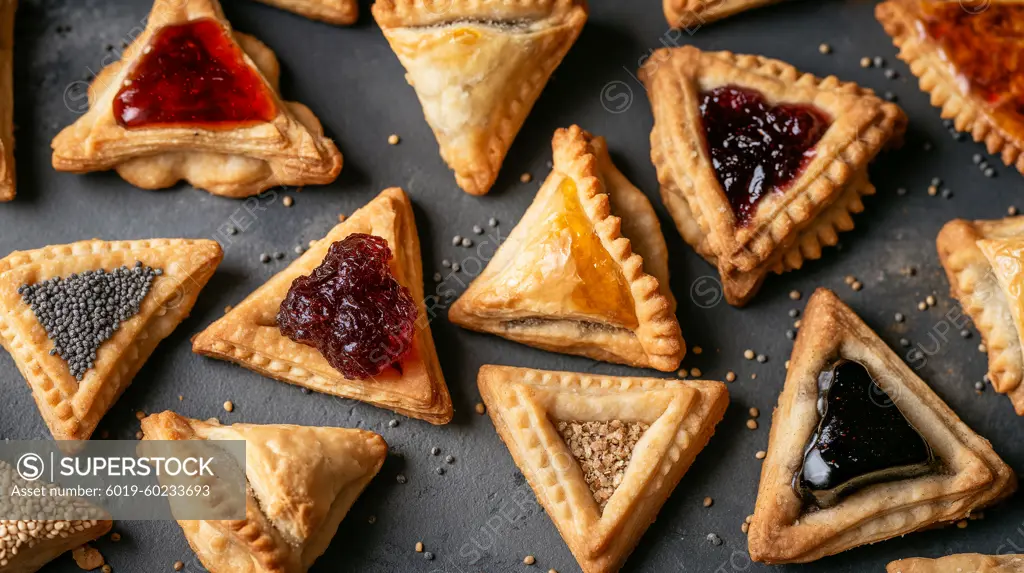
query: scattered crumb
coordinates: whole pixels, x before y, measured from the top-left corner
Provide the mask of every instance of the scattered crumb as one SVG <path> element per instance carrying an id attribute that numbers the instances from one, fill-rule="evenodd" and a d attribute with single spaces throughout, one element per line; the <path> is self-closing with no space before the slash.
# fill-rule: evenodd
<path id="1" fill-rule="evenodd" d="M 101 553 L 90 545 L 86 544 L 72 550 L 72 557 L 80 569 L 90 571 L 101 567 L 106 563 Z"/>
<path id="2" fill-rule="evenodd" d="M 415 545 L 415 551 L 418 553 L 422 553 L 424 550 L 424 544 L 421 542 L 417 542 Z"/>
<path id="3" fill-rule="evenodd" d="M 649 427 L 647 423 L 612 420 L 599 422 L 559 421 L 556 426 L 559 433 L 565 442 L 573 456 L 579 463 L 585 479 L 594 497 L 602 511 L 620 484 L 631 459 L 634 447 Z"/>

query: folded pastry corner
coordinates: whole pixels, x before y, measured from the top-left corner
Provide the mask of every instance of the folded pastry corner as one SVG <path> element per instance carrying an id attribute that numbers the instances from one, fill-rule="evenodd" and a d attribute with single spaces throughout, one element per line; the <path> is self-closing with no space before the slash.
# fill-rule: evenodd
<path id="1" fill-rule="evenodd" d="M 314 114 L 302 104 L 283 101 L 278 94 L 279 66 L 275 54 L 257 39 L 232 30 L 217 0 L 155 0 L 146 28 L 123 52 L 121 60 L 102 69 L 88 89 L 89 110 L 54 138 L 52 161 L 55 170 L 81 173 L 114 169 L 129 183 L 145 189 L 167 188 L 182 180 L 219 196 L 248 197 L 278 185 L 299 186 L 334 182 L 342 166 L 342 157 Z"/>
<path id="2" fill-rule="evenodd" d="M 258 0 L 264 3 L 292 12 L 311 19 L 337 25 L 347 25 L 354 24 L 358 18 L 358 4 L 356 0 Z"/>
<path id="3" fill-rule="evenodd" d="M 655 211 L 644 194 L 627 180 L 612 164 L 603 138 L 594 137 L 577 126 L 556 131 L 553 140 L 553 168 L 530 207 L 485 268 L 449 310 L 449 320 L 461 326 L 548 350 L 673 372 L 686 352 L 675 311 L 676 302 L 669 289 L 667 249 Z"/>
<path id="4" fill-rule="evenodd" d="M 233 362 L 269 377 L 320 392 L 362 401 L 435 424 L 445 424 L 453 418 L 452 404 L 435 349 L 425 305 L 419 240 L 411 204 L 405 192 L 398 188 L 390 188 L 335 227 L 305 253 L 193 339 L 193 352 Z M 362 324 L 355 336 L 369 336 L 379 333 L 386 339 L 391 339 L 391 327 L 410 337 L 410 343 L 394 351 L 371 348 L 367 357 L 379 371 L 346 375 L 312 342 L 299 342 L 283 333 L 279 316 L 293 286 L 302 276 L 315 283 L 328 273 L 343 271 L 334 257 L 340 251 L 349 252 L 345 241 L 356 240 L 354 255 L 363 263 L 367 256 L 358 250 L 364 248 L 388 248 L 390 260 L 385 283 L 398 285 L 394 290 L 404 289 L 408 298 L 399 295 L 410 312 L 408 330 L 397 324 L 385 324 L 376 311 L 369 314 L 376 322 Z M 369 299 L 361 277 L 353 277 L 357 285 L 348 291 L 328 294 L 332 300 L 345 299 L 350 309 L 363 304 L 377 308 L 377 302 Z M 388 302 L 379 307 L 380 313 L 390 313 L 396 306 Z M 346 272 L 358 272 L 362 265 L 347 265 Z"/>
<path id="5" fill-rule="evenodd" d="M 18 0 L 0 0 L 0 202 L 12 201 L 16 193 L 16 179 L 15 175 L 13 106 L 14 108 L 13 80 L 14 23 Z"/>
<path id="6" fill-rule="evenodd" d="M 728 391 L 722 382 L 615 377 L 486 365 L 479 370 L 478 386 L 495 428 L 579 564 L 584 573 L 613 573 L 619 570 L 699 452 L 707 445 L 728 404 Z"/>
<path id="7" fill-rule="evenodd" d="M 955 129 L 970 134 L 975 141 L 984 143 L 989 153 L 1000 155 L 1005 164 L 1024 172 L 1024 116 L 1021 112 L 1024 96 L 1017 84 L 1015 70 L 1006 64 L 1021 51 L 1021 38 L 1016 32 L 1024 23 L 1024 6 L 1012 0 L 990 0 L 966 3 L 953 0 L 887 0 L 876 5 L 876 16 L 899 50 L 898 57 L 907 63 L 912 73 L 919 78 L 920 89 L 930 94 L 932 105 L 939 107 L 943 118 L 952 120 Z"/>
<path id="8" fill-rule="evenodd" d="M 1020 340 L 1024 332 L 1024 301 L 1021 297 L 1022 265 L 1024 261 L 1024 217 L 1009 217 L 1004 219 L 971 221 L 959 219 L 948 222 L 937 237 L 937 250 L 950 284 L 951 296 L 958 300 L 981 334 L 989 358 L 988 377 L 996 391 L 1007 395 L 1018 415 L 1024 415 L 1024 352 Z"/>
<path id="9" fill-rule="evenodd" d="M 168 411 L 142 419 L 143 440 L 245 440 L 246 514 L 242 520 L 178 520 L 186 539 L 205 568 L 212 573 L 261 572 L 304 573 L 326 551 L 340 524 L 357 498 L 382 467 L 389 449 L 383 438 L 372 432 L 355 429 L 277 425 L 236 424 L 227 426 L 190 419 Z"/>
<path id="10" fill-rule="evenodd" d="M 991 556 L 976 554 L 956 554 L 934 559 L 920 558 L 913 558 L 903 559 L 891 562 L 887 566 L 886 573 L 1019 573 L 1024 572 L 1024 555 L 1015 555 L 1011 554 Z"/>
<path id="11" fill-rule="evenodd" d="M 779 0 L 663 0 L 663 9 L 669 25 L 678 29 L 694 30 L 705 24 L 751 9 L 773 3 Z"/>
<path id="12" fill-rule="evenodd" d="M 494 183 L 509 148 L 551 75 L 577 38 L 587 18 L 588 12 L 585 0 L 527 0 L 516 2 L 464 0 L 377 0 L 371 8 L 374 17 L 407 73 L 406 78 L 416 91 L 427 121 L 436 136 L 442 157 L 455 174 L 457 184 L 466 192 L 475 195 L 485 195 Z"/>
<path id="13" fill-rule="evenodd" d="M 971 513 L 1006 498 L 1016 489 L 1017 479 L 1012 469 L 994 452 L 989 442 L 972 431 L 865 323 L 830 290 L 818 289 L 808 303 L 773 420 L 754 513 L 747 538 L 752 560 L 776 564 L 809 562 L 853 548 L 967 518 Z"/>
<path id="14" fill-rule="evenodd" d="M 222 259 L 222 249 L 215 241 L 196 239 L 153 239 L 130 241 L 91 240 L 13 253 L 0 260 L 0 343 L 9 352 L 29 386 L 44 420 L 56 440 L 87 440 L 105 413 L 124 391 L 160 341 L 167 337 L 189 314 L 199 294 Z"/>
<path id="15" fill-rule="evenodd" d="M 726 52 L 704 52 L 690 46 L 657 50 L 639 72 L 648 91 L 655 121 L 651 136 L 652 160 L 658 172 L 662 198 L 684 239 L 704 258 L 719 269 L 726 301 L 740 307 L 753 298 L 769 271 L 778 273 L 800 268 L 805 260 L 820 259 L 823 247 L 837 244 L 838 232 L 853 229 L 851 214 L 863 211 L 861 196 L 875 193 L 865 168 L 881 149 L 900 142 L 908 119 L 897 105 L 880 100 L 872 91 L 831 77 L 819 79 L 778 60 Z"/>

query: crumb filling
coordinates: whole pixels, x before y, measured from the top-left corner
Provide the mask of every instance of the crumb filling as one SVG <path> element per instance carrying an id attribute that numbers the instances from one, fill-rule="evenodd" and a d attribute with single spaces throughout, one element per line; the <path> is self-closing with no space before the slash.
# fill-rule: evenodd
<path id="1" fill-rule="evenodd" d="M 579 464 L 585 479 L 602 513 L 608 502 L 621 483 L 631 460 L 634 448 L 650 425 L 642 422 L 626 422 L 618 420 L 603 422 L 561 421 L 556 423 L 556 427 L 572 454 Z"/>

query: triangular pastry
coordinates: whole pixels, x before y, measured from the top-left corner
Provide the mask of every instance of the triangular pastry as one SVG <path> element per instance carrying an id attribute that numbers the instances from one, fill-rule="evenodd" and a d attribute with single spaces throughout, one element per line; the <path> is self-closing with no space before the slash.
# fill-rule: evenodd
<path id="1" fill-rule="evenodd" d="M 338 25 L 347 25 L 355 23 L 358 17 L 358 4 L 356 0 L 259 0 L 263 3 L 296 13 L 311 19 Z"/>
<path id="2" fill-rule="evenodd" d="M 676 370 L 686 350 L 675 314 L 675 301 L 669 289 L 667 248 L 655 212 L 644 194 L 631 184 L 613 165 L 604 142 L 575 126 L 556 131 L 553 140 L 553 168 L 530 207 L 482 272 L 452 306 L 448 318 L 460 326 L 494 334 L 543 349 L 666 371 Z"/>
<path id="3" fill-rule="evenodd" d="M 13 64 L 14 24 L 17 0 L 0 0 L 0 203 L 12 200 L 16 193 L 13 121 L 14 98 L 13 93 Z"/>
<path id="4" fill-rule="evenodd" d="M 411 205 L 405 192 L 398 188 L 390 188 L 334 228 L 305 253 L 193 339 L 193 350 L 200 354 L 231 361 L 270 377 L 317 391 L 362 401 L 436 424 L 444 424 L 451 420 L 453 413 L 451 401 L 438 360 L 425 307 L 419 242 Z M 356 235 L 379 237 L 385 241 L 393 256 L 388 269 L 394 280 L 411 294 L 414 329 L 410 346 L 402 348 L 399 356 L 387 355 L 380 372 L 360 378 L 348 377 L 330 363 L 318 348 L 298 342 L 282 333 L 277 318 L 295 280 L 312 273 L 325 261 L 333 245 Z M 384 325 L 371 324 L 370 329 L 382 329 Z"/>
<path id="5" fill-rule="evenodd" d="M 131 241 L 86 241 L 13 253 L 0 260 L 0 341 L 10 354 L 27 382 L 41 413 L 55 440 L 87 440 L 105 413 L 119 397 L 159 343 L 187 317 L 198 296 L 222 259 L 222 250 L 214 240 L 154 239 Z"/>
<path id="6" fill-rule="evenodd" d="M 986 441 L 971 430 L 861 319 L 832 292 L 819 288 L 808 302 L 772 423 L 756 504 L 748 535 L 749 551 L 753 560 L 771 563 L 809 562 L 853 548 L 969 517 L 971 513 L 1009 496 L 1016 488 L 1016 476 Z"/>
<path id="7" fill-rule="evenodd" d="M 106 512 L 77 498 L 49 496 L 47 505 L 40 504 L 37 499 L 29 498 L 36 506 L 4 507 L 4 519 L 0 519 L 0 570 L 4 573 L 33 573 L 63 554 L 104 535 L 112 528 L 112 522 Z M 17 503 L 19 498 L 10 495 L 13 487 L 49 489 L 54 484 L 26 480 L 20 477 L 19 471 L 6 462 L 0 460 L 0 489 L 4 504 Z M 16 519 L 30 513 L 34 516 L 38 512 L 40 517 L 61 517 L 61 519 Z"/>
<path id="8" fill-rule="evenodd" d="M 719 382 L 603 376 L 485 365 L 477 375 L 481 395 L 498 433 L 585 573 L 613 573 L 619 570 L 699 452 L 704 448 L 725 412 L 729 396 L 724 384 Z"/>
<path id="9" fill-rule="evenodd" d="M 232 197 L 246 197 L 278 185 L 298 186 L 332 183 L 342 168 L 342 157 L 332 141 L 324 136 L 319 120 L 302 104 L 282 101 L 278 94 L 279 66 L 274 53 L 256 38 L 232 31 L 217 0 L 156 0 L 145 30 L 125 50 L 121 60 L 104 68 L 89 87 L 90 110 L 54 138 L 52 162 L 56 170 L 80 173 L 116 169 L 125 180 L 144 189 L 168 188 L 183 179 L 214 194 Z"/>
<path id="10" fill-rule="evenodd" d="M 1024 91 L 1019 82 L 1016 67 L 1008 62 L 1015 62 L 1022 48 L 1019 30 L 1024 24 L 1024 7 L 1015 0 L 889 0 L 876 5 L 876 16 L 899 49 L 899 56 L 919 79 L 920 88 L 931 95 L 931 104 L 940 108 L 942 117 L 953 121 L 955 129 L 970 134 L 975 141 L 983 142 L 990 154 L 999 154 L 1005 163 L 1024 172 Z"/>
<path id="11" fill-rule="evenodd" d="M 886 573 L 1024 573 L 1024 555 L 1009 554 L 1005 555 L 955 554 L 935 559 L 919 558 L 902 559 L 888 563 Z"/>
<path id="12" fill-rule="evenodd" d="M 744 11 L 772 3 L 779 0 L 663 0 L 663 9 L 669 25 L 675 28 L 694 31 L 703 25 Z"/>
<path id="13" fill-rule="evenodd" d="M 490 190 L 512 142 L 551 75 L 575 41 L 588 17 L 584 0 L 526 0 L 514 3 L 501 0 L 378 0 L 371 8 L 375 19 L 407 72 L 406 79 L 415 89 L 426 118 L 438 141 L 441 156 L 455 173 L 457 184 L 468 193 L 481 196 Z"/>
<path id="14" fill-rule="evenodd" d="M 329 427 L 240 424 L 225 426 L 189 419 L 168 411 L 141 420 L 145 440 L 245 440 L 247 491 L 245 520 L 178 520 L 187 540 L 206 569 L 212 573 L 304 573 L 327 549 L 341 522 L 357 498 L 380 469 L 387 455 L 387 445 L 382 437 L 370 431 Z"/>
<path id="15" fill-rule="evenodd" d="M 869 90 L 829 77 L 821 80 L 780 61 L 728 52 L 703 52 L 690 46 L 657 50 L 639 72 L 650 96 L 655 123 L 651 136 L 652 160 L 657 169 L 663 200 L 685 240 L 720 271 L 726 301 L 740 307 L 755 295 L 767 273 L 800 268 L 804 260 L 820 258 L 822 246 L 835 245 L 837 232 L 853 228 L 850 214 L 864 209 L 859 197 L 875 192 L 867 177 L 866 166 L 883 147 L 901 138 L 907 119 L 898 106 L 882 101 Z"/>
<path id="16" fill-rule="evenodd" d="M 1021 287 L 1024 276 L 1021 270 L 1024 259 L 1024 217 L 1010 217 L 998 220 L 974 221 L 959 219 L 951 221 L 944 226 L 937 238 L 938 253 L 950 283 L 951 295 L 958 300 L 982 335 L 989 359 L 988 377 L 996 391 L 1007 395 L 1018 415 L 1024 415 L 1024 353 L 1021 340 L 1024 335 L 1024 299 L 1021 295 Z"/>

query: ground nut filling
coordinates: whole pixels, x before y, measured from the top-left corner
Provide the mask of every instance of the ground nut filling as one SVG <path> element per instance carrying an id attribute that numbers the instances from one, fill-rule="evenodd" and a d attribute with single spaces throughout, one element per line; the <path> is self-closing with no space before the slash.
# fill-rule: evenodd
<path id="1" fill-rule="evenodd" d="M 557 422 L 557 430 L 568 446 L 570 451 L 579 464 L 589 487 L 602 512 L 620 484 L 629 465 L 634 448 L 650 425 L 642 422 L 624 422 L 617 419 L 607 422 Z"/>

